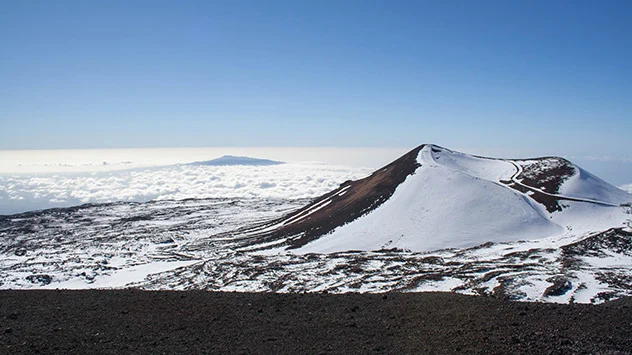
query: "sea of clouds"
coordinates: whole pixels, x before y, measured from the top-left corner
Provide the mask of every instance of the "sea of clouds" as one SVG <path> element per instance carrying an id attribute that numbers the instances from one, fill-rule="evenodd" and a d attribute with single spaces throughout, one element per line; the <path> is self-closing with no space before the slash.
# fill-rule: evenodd
<path id="1" fill-rule="evenodd" d="M 65 207 L 88 203 L 100 203 L 120 201 L 130 201 L 143 202 L 152 200 L 200 198 L 280 198 L 291 199 L 316 197 L 338 187 L 340 183 L 350 179 L 357 179 L 368 175 L 371 171 L 365 168 L 355 168 L 317 164 L 294 163 L 270 166 L 209 166 L 179 165 L 105 172 L 77 173 L 18 174 L 0 176 L 0 214 L 10 214 L 56 207 Z"/>
<path id="2" fill-rule="evenodd" d="M 152 200 L 200 198 L 279 198 L 290 199 L 315 197 L 330 191 L 346 180 L 361 178 L 405 153 L 406 149 L 378 148 L 157 148 L 149 149 L 15 151 L 0 151 L 0 215 L 57 207 L 66 207 L 88 203 L 103 203 L 119 201 L 143 202 Z M 290 162 L 282 165 L 264 166 L 239 165 L 235 166 L 208 166 L 187 164 L 198 161 L 203 161 L 226 154 L 257 157 Z M 590 171 L 607 180 L 618 184 L 627 183 L 632 172 L 632 165 L 608 162 L 595 165 L 593 160 L 581 161 Z M 632 184 L 619 186 L 632 193 Z"/>

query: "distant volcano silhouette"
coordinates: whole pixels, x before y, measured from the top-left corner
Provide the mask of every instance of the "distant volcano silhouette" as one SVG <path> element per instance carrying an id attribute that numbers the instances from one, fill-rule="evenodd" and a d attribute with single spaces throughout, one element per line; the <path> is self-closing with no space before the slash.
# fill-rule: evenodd
<path id="1" fill-rule="evenodd" d="M 262 159 L 247 157 L 226 155 L 219 158 L 214 159 L 206 161 L 195 162 L 188 165 L 205 166 L 235 166 L 239 165 L 248 166 L 269 166 L 276 165 L 285 164 L 284 162 L 265 159 Z"/>

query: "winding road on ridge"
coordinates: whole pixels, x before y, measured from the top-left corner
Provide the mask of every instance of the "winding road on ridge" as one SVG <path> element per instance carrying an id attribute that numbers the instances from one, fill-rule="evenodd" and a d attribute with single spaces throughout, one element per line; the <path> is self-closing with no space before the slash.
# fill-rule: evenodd
<path id="1" fill-rule="evenodd" d="M 523 173 L 522 166 L 513 161 L 509 160 L 510 163 L 516 168 L 516 172 L 511 176 L 511 182 L 522 187 L 527 190 L 547 196 L 555 199 L 573 201 L 578 202 L 591 203 L 603 206 L 614 207 L 620 207 L 624 205 L 613 204 L 606 202 L 596 200 L 580 198 L 566 196 L 557 194 L 553 194 L 546 192 L 534 187 L 526 185 L 521 182 L 517 180 L 517 177 Z"/>

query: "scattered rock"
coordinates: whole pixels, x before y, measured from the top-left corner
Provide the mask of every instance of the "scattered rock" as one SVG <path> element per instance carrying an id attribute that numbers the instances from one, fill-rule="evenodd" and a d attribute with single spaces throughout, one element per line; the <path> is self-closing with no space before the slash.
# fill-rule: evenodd
<path id="1" fill-rule="evenodd" d="M 30 282 L 35 284 L 46 285 L 50 284 L 52 282 L 52 278 L 50 275 L 44 274 L 38 274 L 34 275 L 30 275 L 25 278 Z"/>
<path id="2" fill-rule="evenodd" d="M 544 291 L 543 296 L 547 297 L 556 296 L 560 296 L 565 294 L 572 289 L 572 283 L 565 277 L 561 276 L 557 276 L 552 278 L 547 279 L 548 282 L 554 283 Z"/>
<path id="3" fill-rule="evenodd" d="M 14 252 L 14 254 L 17 256 L 22 256 L 26 255 L 27 251 L 26 249 L 19 249 Z"/>

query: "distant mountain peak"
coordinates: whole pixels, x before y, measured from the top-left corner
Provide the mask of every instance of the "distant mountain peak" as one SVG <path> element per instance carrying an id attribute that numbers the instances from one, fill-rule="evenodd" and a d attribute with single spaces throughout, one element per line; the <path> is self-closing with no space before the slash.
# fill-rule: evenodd
<path id="1" fill-rule="evenodd" d="M 240 156 L 225 155 L 221 157 L 214 159 L 206 161 L 195 162 L 188 165 L 205 166 L 268 166 L 284 164 L 284 162 L 271 160 Z"/>

